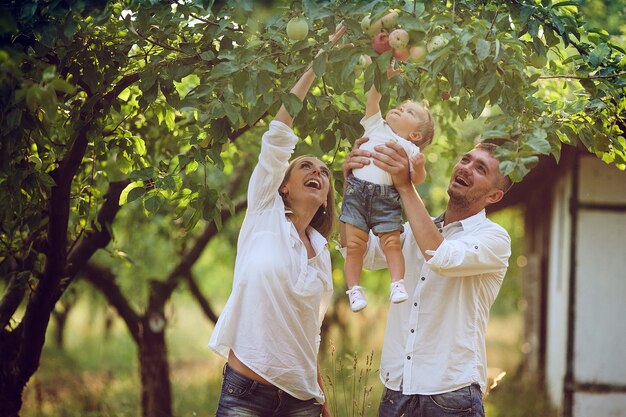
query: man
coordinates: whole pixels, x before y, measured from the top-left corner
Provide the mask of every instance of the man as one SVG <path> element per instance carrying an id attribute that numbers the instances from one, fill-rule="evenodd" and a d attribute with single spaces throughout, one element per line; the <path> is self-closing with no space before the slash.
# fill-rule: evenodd
<path id="1" fill-rule="evenodd" d="M 394 185 L 398 190 L 407 219 L 402 236 L 402 247 L 406 268 L 405 280 L 410 302 L 390 305 L 380 367 L 380 376 L 385 388 L 379 408 L 379 417 L 435 417 L 460 414 L 473 417 L 484 416 L 482 396 L 486 386 L 486 359 L 485 332 L 490 308 L 495 299 L 507 269 L 510 255 L 510 238 L 504 229 L 486 218 L 485 207 L 499 201 L 511 185 L 511 181 L 500 172 L 498 160 L 492 155 L 496 145 L 481 143 L 464 155 L 454 168 L 448 187 L 449 200 L 445 213 L 432 219 L 409 178 L 409 161 L 402 149 L 394 144 L 376 147 L 376 154 L 357 149 L 366 139 L 360 139 L 344 164 L 344 175 L 348 175 L 350 170 L 372 162 L 392 175 Z M 363 265 L 368 269 L 385 268 L 385 259 L 378 240 L 372 234 Z"/>

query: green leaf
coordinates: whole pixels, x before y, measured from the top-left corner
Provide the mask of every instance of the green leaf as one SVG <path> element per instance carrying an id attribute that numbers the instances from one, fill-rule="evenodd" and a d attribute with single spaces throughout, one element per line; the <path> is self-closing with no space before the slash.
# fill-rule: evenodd
<path id="1" fill-rule="evenodd" d="M 158 175 L 156 168 L 152 167 L 147 167 L 139 170 L 134 171 L 129 174 L 129 179 L 132 181 L 144 180 L 146 181 L 151 180 Z"/>
<path id="2" fill-rule="evenodd" d="M 290 92 L 288 93 L 279 95 L 283 104 L 290 115 L 294 117 L 299 113 L 303 106 L 303 102 L 296 96 Z"/>
<path id="3" fill-rule="evenodd" d="M 152 88 L 155 84 L 157 77 L 157 73 L 153 70 L 145 70 L 141 76 L 141 77 L 139 81 L 139 87 L 141 91 L 145 93 L 146 92 Z"/>
<path id="4" fill-rule="evenodd" d="M 500 162 L 499 167 L 500 170 L 505 176 L 510 174 L 512 172 L 515 167 L 515 163 L 514 162 L 509 160 L 505 160 Z"/>
<path id="5" fill-rule="evenodd" d="M 154 213 L 158 211 L 162 204 L 163 200 L 163 198 L 158 194 L 155 193 L 151 195 L 151 196 L 144 200 L 144 207 L 146 211 L 150 213 Z"/>
<path id="6" fill-rule="evenodd" d="M 232 74 L 240 69 L 238 65 L 231 61 L 222 62 L 214 67 L 210 73 L 209 79 L 213 80 Z"/>
<path id="7" fill-rule="evenodd" d="M 599 43 L 587 57 L 589 64 L 595 67 L 599 66 L 602 62 L 610 56 L 611 50 L 609 46 L 605 43 Z"/>
<path id="8" fill-rule="evenodd" d="M 551 150 L 550 142 L 547 139 L 547 133 L 544 129 L 540 128 L 535 128 L 527 137 L 525 144 L 527 146 L 535 152 L 541 154 L 549 154 Z"/>
<path id="9" fill-rule="evenodd" d="M 497 77 L 495 74 L 485 73 L 479 80 L 475 88 L 476 94 L 477 94 L 476 98 L 481 98 L 487 95 L 492 90 L 495 85 L 497 81 Z"/>
<path id="10" fill-rule="evenodd" d="M 141 138 L 137 136 L 133 136 L 134 146 L 135 144 L 135 149 L 138 155 L 143 156 L 147 155 L 146 154 L 146 150 L 145 141 Z"/>
<path id="11" fill-rule="evenodd" d="M 556 8 L 561 7 L 573 5 L 571 6 L 580 6 L 580 1 L 561 1 L 563 2 L 559 2 L 552 5 L 551 8 Z"/>
<path id="12" fill-rule="evenodd" d="M 211 51 L 204 51 L 199 55 L 202 60 L 207 61 L 211 61 L 215 58 L 215 54 Z"/>
<path id="13" fill-rule="evenodd" d="M 176 176 L 170 175 L 169 175 L 162 178 L 157 179 L 155 183 L 156 188 L 168 191 L 176 191 L 177 189 L 177 183 L 174 178 Z"/>
<path id="14" fill-rule="evenodd" d="M 127 185 L 122 191 L 120 195 L 119 201 L 119 205 L 121 206 L 130 202 L 131 202 L 145 194 L 146 190 L 143 186 L 143 181 L 134 181 Z"/>
<path id="15" fill-rule="evenodd" d="M 56 183 L 52 177 L 45 173 L 41 172 L 37 174 L 40 182 L 45 188 L 50 189 L 56 185 Z"/>
<path id="16" fill-rule="evenodd" d="M 324 51 L 318 56 L 314 59 L 313 64 L 313 70 L 316 76 L 319 78 L 323 76 L 326 69 L 327 59 L 328 61 L 328 56 L 326 52 Z"/>
<path id="17" fill-rule="evenodd" d="M 57 91 L 64 93 L 70 94 L 74 93 L 76 89 L 75 87 L 64 80 L 57 78 L 51 81 L 49 85 Z"/>
<path id="18" fill-rule="evenodd" d="M 490 54 L 491 44 L 490 42 L 484 39 L 479 39 L 476 43 L 476 51 L 477 57 L 480 61 L 484 61 Z"/>
<path id="19" fill-rule="evenodd" d="M 224 110 L 226 114 L 226 115 L 232 124 L 232 125 L 237 126 L 239 125 L 239 112 L 237 108 L 230 103 L 228 102 L 224 102 L 223 105 Z"/>
<path id="20" fill-rule="evenodd" d="M 185 167 L 185 173 L 188 174 L 189 174 L 196 171 L 198 169 L 199 165 L 199 164 L 197 161 L 193 160 L 192 161 L 188 163 Z"/>
<path id="21" fill-rule="evenodd" d="M 172 108 L 168 106 L 165 111 L 165 121 L 167 128 L 168 126 L 169 131 L 174 131 L 175 129 L 175 112 Z"/>

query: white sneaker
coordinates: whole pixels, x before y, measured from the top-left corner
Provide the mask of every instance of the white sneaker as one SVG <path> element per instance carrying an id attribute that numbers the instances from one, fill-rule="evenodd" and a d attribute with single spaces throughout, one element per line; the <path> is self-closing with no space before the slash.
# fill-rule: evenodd
<path id="1" fill-rule="evenodd" d="M 400 303 L 405 301 L 408 299 L 408 295 L 404 285 L 404 280 L 403 279 L 391 282 L 390 300 L 394 303 Z"/>
<path id="2" fill-rule="evenodd" d="M 353 312 L 357 312 L 363 309 L 367 306 L 367 300 L 366 300 L 363 288 L 360 286 L 356 285 L 349 289 L 346 293 L 349 297 L 350 306 Z"/>

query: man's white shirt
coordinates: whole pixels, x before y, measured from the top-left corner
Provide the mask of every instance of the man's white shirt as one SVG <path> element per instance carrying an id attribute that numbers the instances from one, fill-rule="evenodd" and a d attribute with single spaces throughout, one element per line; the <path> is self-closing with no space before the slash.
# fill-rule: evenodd
<path id="1" fill-rule="evenodd" d="M 477 382 L 485 393 L 487 364 L 486 359 L 485 333 L 490 309 L 500 288 L 507 269 L 510 255 L 510 237 L 504 228 L 487 219 L 484 210 L 466 219 L 440 227 L 444 240 L 436 250 L 427 252 L 432 258 L 425 260 L 407 223 L 402 234 L 402 249 L 406 264 L 405 285 L 410 297 L 406 302 L 390 305 L 380 365 L 380 378 L 387 388 L 407 394 L 433 395 L 452 391 Z M 370 243 L 364 259 L 364 269 L 379 269 L 388 267 L 378 239 L 370 233 Z"/>

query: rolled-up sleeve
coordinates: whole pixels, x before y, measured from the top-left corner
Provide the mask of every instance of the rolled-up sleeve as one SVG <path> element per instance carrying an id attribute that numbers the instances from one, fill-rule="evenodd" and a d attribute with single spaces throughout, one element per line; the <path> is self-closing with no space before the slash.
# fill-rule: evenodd
<path id="1" fill-rule="evenodd" d="M 270 122 L 268 131 L 263 135 L 261 150 L 258 163 L 254 170 L 249 183 L 248 192 L 248 208 L 249 212 L 253 212 L 262 208 L 273 201 L 289 164 L 289 160 L 294 151 L 298 138 L 293 132 L 291 128 L 282 122 L 274 120 Z"/>
<path id="2" fill-rule="evenodd" d="M 497 229 L 489 233 L 477 234 L 457 240 L 451 240 L 445 239 L 436 250 L 429 250 L 425 253 L 433 257 L 426 261 L 431 270 L 443 276 L 454 277 L 459 277 L 490 273 L 500 271 L 507 268 L 510 255 L 510 237 L 504 229 Z"/>

